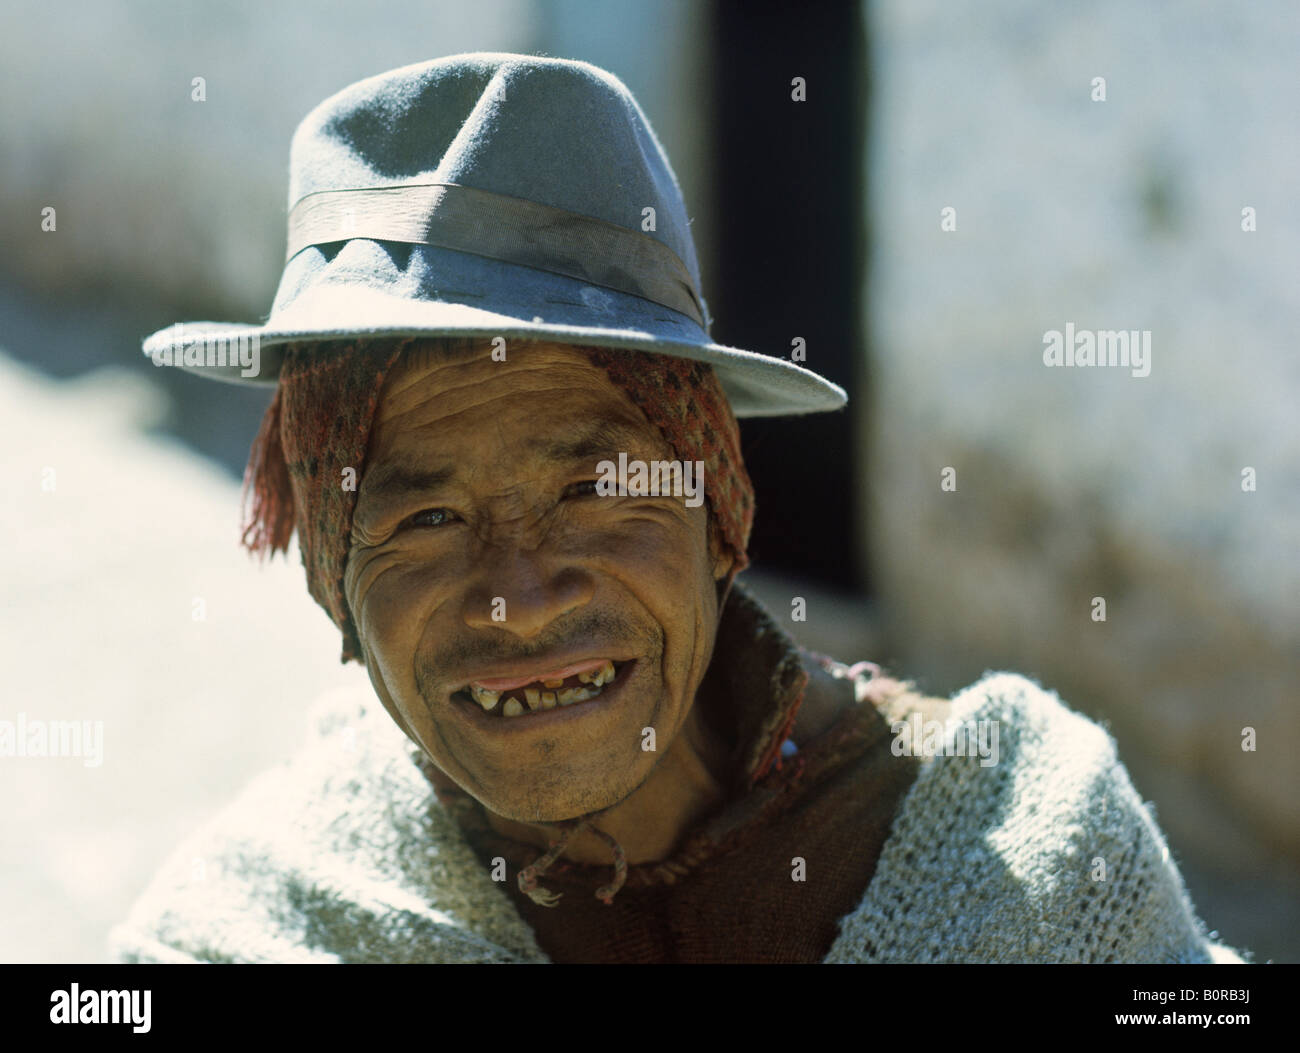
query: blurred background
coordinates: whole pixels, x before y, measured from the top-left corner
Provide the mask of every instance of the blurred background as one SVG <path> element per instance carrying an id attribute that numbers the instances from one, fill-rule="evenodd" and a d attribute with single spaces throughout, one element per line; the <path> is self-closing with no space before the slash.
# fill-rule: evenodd
<path id="1" fill-rule="evenodd" d="M 237 549 L 240 472 L 270 391 L 198 380 L 142 358 L 141 338 L 179 319 L 263 320 L 281 272 L 290 134 L 311 107 L 355 79 L 463 50 L 519 51 L 587 60 L 616 73 L 635 93 L 670 156 L 689 206 L 717 341 L 781 356 L 802 336 L 809 366 L 851 391 L 847 413 L 743 424 L 746 459 L 759 496 L 749 583 L 802 643 L 848 661 L 870 658 L 944 696 L 997 668 L 1025 673 L 1111 729 L 1139 792 L 1154 805 L 1199 913 L 1225 942 L 1277 961 L 1300 961 L 1300 428 L 1300 366 L 1292 349 L 1299 316 L 1300 12 L 1289 0 L 1250 3 L 879 0 L 858 4 L 538 0 L 204 3 L 187 0 L 4 1 L 0 17 L 0 452 L 7 482 L 0 503 L 5 669 L 0 718 L 103 721 L 103 760 L 0 757 L 0 961 L 107 961 L 104 939 L 175 843 L 300 742 L 305 710 L 323 690 L 365 682 L 361 669 L 340 667 L 338 634 L 307 595 L 297 553 L 260 567 Z M 1152 374 L 1043 367 L 1044 332 L 1076 327 L 1152 331 Z M 793 595 L 807 598 L 807 622 L 789 621 Z M 806 102 L 791 100 L 792 78 L 806 79 Z"/>

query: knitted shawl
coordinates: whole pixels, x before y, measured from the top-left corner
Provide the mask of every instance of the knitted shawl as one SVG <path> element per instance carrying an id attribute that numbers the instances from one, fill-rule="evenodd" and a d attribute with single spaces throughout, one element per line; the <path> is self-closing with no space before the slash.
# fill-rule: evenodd
<path id="1" fill-rule="evenodd" d="M 952 722 L 998 720 L 998 764 L 946 751 L 925 760 L 897 813 L 874 876 L 856 909 L 843 918 L 825 962 L 1234 962 L 1242 959 L 1204 930 L 1154 818 L 1135 791 L 1107 732 L 1022 676 L 995 672 L 953 697 Z M 308 745 L 292 759 L 252 781 L 239 798 L 177 848 L 109 940 L 113 956 L 123 962 L 544 963 L 547 959 L 501 886 L 493 882 L 414 761 L 414 749 L 375 700 L 346 691 L 325 696 L 314 709 Z M 857 683 L 860 704 L 866 704 L 866 674 Z"/>

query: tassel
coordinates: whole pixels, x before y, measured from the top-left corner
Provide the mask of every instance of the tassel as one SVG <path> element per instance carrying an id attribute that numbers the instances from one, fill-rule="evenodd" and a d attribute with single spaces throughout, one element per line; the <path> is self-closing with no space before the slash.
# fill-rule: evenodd
<path id="1" fill-rule="evenodd" d="M 584 828 L 588 829 L 610 846 L 614 856 L 614 881 L 596 890 L 595 896 L 608 906 L 612 904 L 613 898 L 626 882 L 628 870 L 625 852 L 616 839 L 585 819 L 568 820 L 563 835 L 556 841 L 552 842 L 548 851 L 519 873 L 517 881 L 519 889 L 533 901 L 544 907 L 555 907 L 562 895 L 538 886 L 537 880 L 561 855 L 571 837 Z"/>
<path id="2" fill-rule="evenodd" d="M 557 841 L 552 842 L 548 851 L 519 873 L 517 880 L 519 890 L 543 907 L 555 907 L 562 895 L 538 886 L 537 881 L 558 858 L 566 846 L 570 838 L 587 824 L 587 819 L 565 821 L 566 829 Z"/>
<path id="3" fill-rule="evenodd" d="M 593 825 L 588 828 L 611 847 L 614 857 L 615 874 L 613 882 L 596 890 L 595 896 L 607 906 L 612 905 L 613 898 L 623 886 L 627 878 L 627 865 L 625 853 L 620 844 L 609 834 Z"/>
<path id="4" fill-rule="evenodd" d="M 253 443 L 244 476 L 242 498 L 243 511 L 242 544 L 249 551 L 264 558 L 269 554 L 286 551 L 294 528 L 294 496 L 281 438 L 282 385 L 277 385 L 276 393 L 264 416 L 258 433 Z"/>

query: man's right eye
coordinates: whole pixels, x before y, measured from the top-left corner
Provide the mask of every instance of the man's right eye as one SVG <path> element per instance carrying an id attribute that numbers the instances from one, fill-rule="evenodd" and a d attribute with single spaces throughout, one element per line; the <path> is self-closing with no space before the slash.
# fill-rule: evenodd
<path id="1" fill-rule="evenodd" d="M 424 509 L 409 517 L 401 523 L 403 527 L 436 527 L 444 525 L 452 521 L 453 516 L 448 510 L 440 508 Z"/>
<path id="2" fill-rule="evenodd" d="M 567 488 L 566 494 L 570 496 L 581 497 L 598 495 L 597 487 L 600 480 L 592 479 L 579 482 Z"/>

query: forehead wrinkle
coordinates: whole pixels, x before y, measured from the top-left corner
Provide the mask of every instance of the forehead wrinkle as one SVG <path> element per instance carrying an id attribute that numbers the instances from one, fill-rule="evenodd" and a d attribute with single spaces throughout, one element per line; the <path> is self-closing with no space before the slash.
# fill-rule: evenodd
<path id="1" fill-rule="evenodd" d="M 534 409 L 539 406 L 563 404 L 572 407 L 595 402 L 602 404 L 627 398 L 606 379 L 603 385 L 590 383 L 601 378 L 567 371 L 545 370 L 542 384 L 533 376 L 524 376 L 517 372 L 495 376 L 456 375 L 456 383 L 437 387 L 427 384 L 415 385 L 399 396 L 385 394 L 376 416 L 375 428 L 378 435 L 392 431 L 395 425 L 401 430 L 433 430 L 463 426 L 456 419 L 471 416 L 470 427 L 481 428 L 486 420 L 497 420 L 502 411 L 494 407 L 511 400 Z"/>
<path id="2" fill-rule="evenodd" d="M 585 381 L 594 381 L 596 386 L 608 391 L 617 391 L 604 370 L 594 364 L 576 348 L 550 346 L 525 349 L 521 357 L 501 362 L 491 359 L 491 347 L 487 346 L 471 357 L 458 356 L 433 360 L 419 357 L 398 364 L 385 388 L 379 410 L 380 419 L 402 412 L 413 405 L 451 395 L 463 399 L 474 389 L 490 386 L 494 389 L 518 387 L 542 373 L 548 382 L 537 388 L 539 392 L 549 388 L 569 393 L 576 384 L 591 388 Z M 425 390 L 433 381 L 439 390 L 428 394 Z"/>
<path id="3" fill-rule="evenodd" d="M 510 452 L 514 464 L 558 466 L 600 456 L 614 458 L 622 451 L 654 455 L 673 448 L 630 398 L 602 369 L 573 349 L 561 348 L 548 354 L 540 349 L 507 366 L 490 358 L 490 346 L 469 362 L 462 358 L 410 363 L 396 384 L 382 396 L 374 433 L 381 461 L 364 481 L 367 496 L 384 498 L 461 483 L 466 473 L 479 474 L 473 457 L 465 458 L 463 442 L 448 443 L 452 452 L 438 456 L 438 439 L 445 435 L 486 436 L 490 428 L 504 448 L 510 433 L 504 414 L 491 412 L 490 405 L 506 398 L 546 408 L 535 416 L 563 425 L 548 437 L 521 441 Z M 580 419 L 576 424 L 557 417 L 556 407 L 569 405 Z"/>
<path id="4" fill-rule="evenodd" d="M 532 420 L 560 425 L 541 436 L 528 436 L 520 452 L 527 458 L 555 461 L 571 461 L 596 454 L 613 454 L 647 447 L 669 448 L 669 444 L 632 401 L 620 391 L 617 403 L 600 399 L 599 393 L 557 384 L 552 392 L 532 388 L 520 394 L 545 400 L 527 407 Z M 499 438 L 509 436 L 506 414 L 483 412 L 483 406 L 498 399 L 511 397 L 514 393 L 495 388 L 489 395 L 470 401 L 458 397 L 454 411 L 444 413 L 436 403 L 456 392 L 443 392 L 431 397 L 424 406 L 414 406 L 389 418 L 376 428 L 377 450 L 385 462 L 396 459 L 424 461 L 424 446 L 436 446 L 443 435 L 483 437 L 489 428 Z M 477 394 L 480 386 L 469 386 L 469 393 Z M 461 463 L 462 458 L 452 456 L 451 463 Z M 566 416 L 557 411 L 563 401 Z"/>
<path id="5" fill-rule="evenodd" d="M 594 417 L 574 426 L 572 435 L 527 443 L 519 462 L 530 465 L 539 463 L 559 467 L 603 455 L 617 456 L 620 450 L 631 452 L 644 443 L 659 445 L 660 437 L 616 415 Z M 430 492 L 457 483 L 467 474 L 475 474 L 473 465 L 467 465 L 464 458 L 427 467 L 419 465 L 423 459 L 418 450 L 408 449 L 394 452 L 365 477 L 365 491 L 367 498 L 383 500 L 418 492 Z"/>
<path id="6" fill-rule="evenodd" d="M 559 466 L 603 454 L 616 454 L 649 438 L 645 431 L 616 416 L 601 416 L 578 425 L 577 434 L 566 437 L 526 443 L 522 462 L 531 464 L 544 463 Z M 398 498 L 405 494 L 435 490 L 453 484 L 470 471 L 463 459 L 424 467 L 419 450 L 394 450 L 364 478 L 365 496 L 376 499 Z"/>

